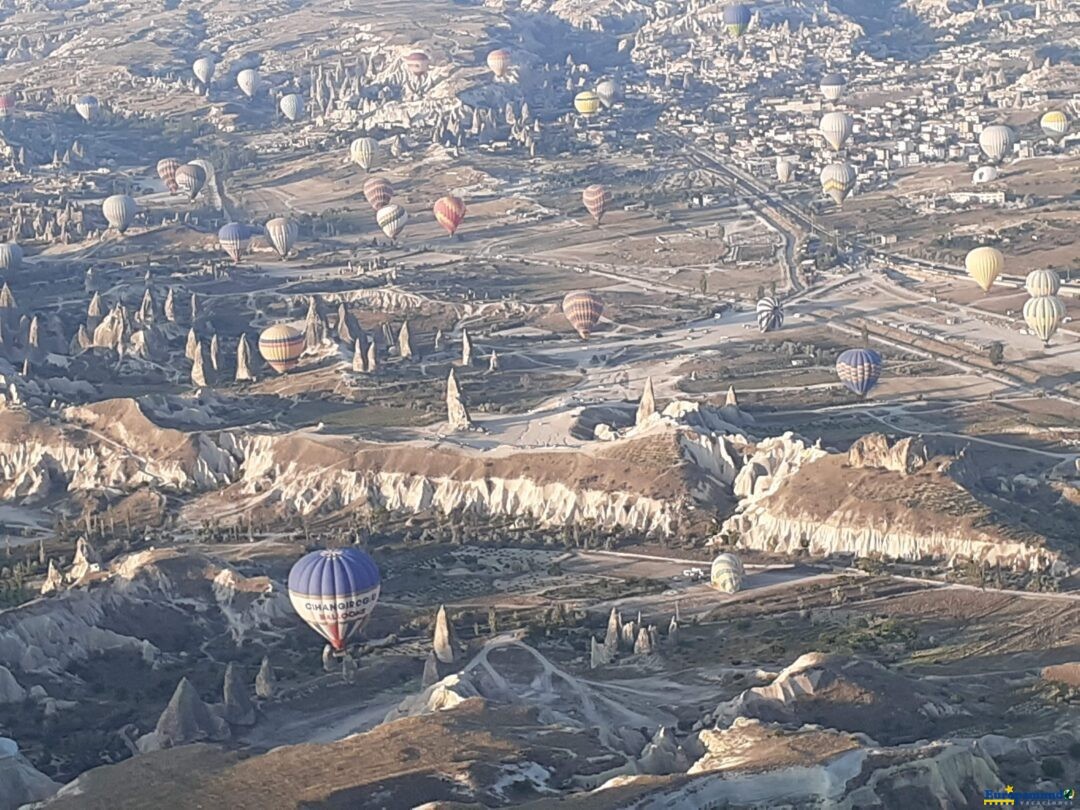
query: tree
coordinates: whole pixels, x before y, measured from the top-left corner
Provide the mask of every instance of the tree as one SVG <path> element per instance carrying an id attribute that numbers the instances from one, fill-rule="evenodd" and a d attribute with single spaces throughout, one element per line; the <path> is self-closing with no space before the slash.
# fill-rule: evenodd
<path id="1" fill-rule="evenodd" d="M 999 341 L 993 341 L 988 348 L 988 354 L 990 362 L 995 365 L 999 365 L 1003 362 L 1004 354 L 1003 343 Z"/>
<path id="2" fill-rule="evenodd" d="M 861 326 L 861 339 L 864 347 L 868 347 L 870 340 L 869 332 L 867 324 L 864 322 Z"/>
<path id="3" fill-rule="evenodd" d="M 700 279 L 699 286 L 700 292 L 702 296 L 707 295 L 708 289 L 708 278 L 707 273 L 703 272 Z"/>
<path id="4" fill-rule="evenodd" d="M 765 291 L 763 285 L 759 285 L 756 292 L 757 294 L 757 299 L 759 300 L 765 297 Z"/>

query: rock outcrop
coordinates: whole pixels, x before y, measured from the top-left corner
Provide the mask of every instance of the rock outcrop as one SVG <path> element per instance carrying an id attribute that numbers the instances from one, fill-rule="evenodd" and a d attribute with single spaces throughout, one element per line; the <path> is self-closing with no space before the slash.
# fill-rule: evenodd
<path id="1" fill-rule="evenodd" d="M 229 724 L 245 726 L 254 725 L 256 718 L 255 709 L 248 693 L 248 687 L 239 668 L 233 661 L 226 666 L 223 688 L 223 698 L 224 718 Z"/>
<path id="2" fill-rule="evenodd" d="M 61 786 L 36 769 L 19 751 L 18 745 L 11 739 L 0 737 L 0 810 L 16 810 L 22 806 L 47 800 L 57 792 Z"/>
<path id="3" fill-rule="evenodd" d="M 436 616 L 433 640 L 433 652 L 439 662 L 445 664 L 453 664 L 457 659 L 457 642 L 452 625 L 449 620 L 444 606 L 440 606 Z"/>
<path id="4" fill-rule="evenodd" d="M 257 697 L 264 700 L 272 699 L 276 693 L 276 678 L 274 670 L 268 657 L 264 656 L 261 662 L 260 667 L 255 680 L 255 692 Z"/>
<path id="5" fill-rule="evenodd" d="M 475 426 L 463 402 L 456 378 L 455 371 L 452 367 L 448 376 L 446 393 L 447 421 L 451 430 L 469 430 L 474 428 Z"/>
<path id="6" fill-rule="evenodd" d="M 186 677 L 181 679 L 169 703 L 159 718 L 154 731 L 138 739 L 138 747 L 142 753 L 203 741 L 222 741 L 230 738 L 231 733 L 227 722 L 202 701 L 191 682 Z"/>
<path id="7" fill-rule="evenodd" d="M 656 411 L 655 398 L 652 379 L 650 375 L 646 380 L 642 395 L 638 404 L 635 416 L 635 426 L 641 426 L 654 415 Z"/>
<path id="8" fill-rule="evenodd" d="M 859 468 L 877 468 L 909 475 L 924 467 L 929 457 L 926 445 L 920 436 L 907 437 L 891 444 L 886 436 L 880 433 L 871 433 L 861 437 L 854 442 L 848 452 L 848 462 L 851 466 Z"/>

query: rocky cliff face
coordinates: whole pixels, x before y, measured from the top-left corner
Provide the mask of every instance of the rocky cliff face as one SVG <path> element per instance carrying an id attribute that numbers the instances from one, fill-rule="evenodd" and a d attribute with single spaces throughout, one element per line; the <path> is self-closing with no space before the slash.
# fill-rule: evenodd
<path id="1" fill-rule="evenodd" d="M 171 626 L 189 627 L 192 619 L 182 604 L 199 604 L 203 609 L 197 620 L 215 626 L 215 632 L 229 632 L 237 641 L 287 619 L 293 613 L 284 592 L 264 577 L 246 578 L 222 562 L 174 550 L 157 550 L 120 557 L 88 587 L 73 588 L 0 614 L 0 666 L 11 670 L 17 678 L 20 672 L 60 672 L 71 662 L 109 651 L 130 650 L 153 662 L 161 652 L 155 638 L 169 638 Z M 139 627 L 130 620 L 143 610 L 151 610 L 155 621 Z"/>
<path id="2" fill-rule="evenodd" d="M 737 542 L 740 547 L 785 554 L 808 553 L 813 556 L 840 554 L 910 561 L 933 559 L 953 564 L 973 561 L 1022 570 L 1062 573 L 1067 569 L 1066 559 L 1037 533 L 1005 524 L 992 508 L 972 494 L 974 483 L 967 465 L 950 458 L 930 459 L 922 442 L 911 438 L 892 444 L 884 436 L 872 434 L 859 440 L 847 454 L 830 453 L 787 434 L 757 443 L 735 480 L 734 491 L 741 498 L 736 512 L 723 525 L 716 541 Z"/>

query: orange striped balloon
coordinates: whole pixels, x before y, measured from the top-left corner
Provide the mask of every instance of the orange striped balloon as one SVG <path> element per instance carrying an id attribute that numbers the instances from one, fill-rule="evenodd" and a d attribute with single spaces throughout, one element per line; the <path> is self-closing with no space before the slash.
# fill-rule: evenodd
<path id="1" fill-rule="evenodd" d="M 603 185 L 597 184 L 588 186 L 583 192 L 582 196 L 585 207 L 595 220 L 599 225 L 611 201 L 611 194 Z"/>
<path id="2" fill-rule="evenodd" d="M 466 206 L 461 198 L 452 195 L 448 195 L 439 199 L 433 206 L 434 215 L 439 224 L 449 233 L 452 237 L 465 216 Z"/>
<path id="3" fill-rule="evenodd" d="M 275 324 L 264 330 L 260 335 L 258 345 L 261 356 L 276 371 L 283 374 L 295 367 L 304 349 L 305 344 L 304 335 L 292 327 L 285 324 Z"/>
<path id="4" fill-rule="evenodd" d="M 587 340 L 602 315 L 604 308 L 603 302 L 598 295 L 590 291 L 575 291 L 567 294 L 564 298 L 562 307 L 564 314 L 569 322 L 582 338 Z"/>

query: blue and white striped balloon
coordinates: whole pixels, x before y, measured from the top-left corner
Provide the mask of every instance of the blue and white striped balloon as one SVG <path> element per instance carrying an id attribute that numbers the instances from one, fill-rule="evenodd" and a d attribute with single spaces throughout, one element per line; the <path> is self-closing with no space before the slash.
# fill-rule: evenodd
<path id="1" fill-rule="evenodd" d="M 837 360 L 836 367 L 837 373 L 841 381 L 849 390 L 861 396 L 866 396 L 877 383 L 881 373 L 882 359 L 878 353 L 869 349 L 860 348 L 847 350 L 841 354 Z"/>

